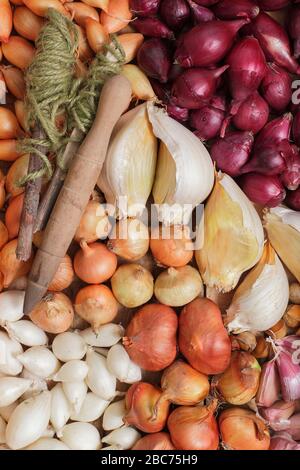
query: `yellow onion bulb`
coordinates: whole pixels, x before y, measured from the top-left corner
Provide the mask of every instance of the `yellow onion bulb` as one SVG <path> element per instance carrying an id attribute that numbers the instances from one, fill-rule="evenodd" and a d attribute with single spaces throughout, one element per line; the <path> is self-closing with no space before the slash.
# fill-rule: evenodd
<path id="1" fill-rule="evenodd" d="M 112 322 L 118 312 L 118 303 L 111 291 L 106 285 L 91 285 L 83 288 L 77 293 L 75 301 L 75 310 L 78 315 L 86 321 L 91 324 L 92 328 L 95 330 L 104 324 Z"/>
<path id="2" fill-rule="evenodd" d="M 15 139 L 6 139 L 4 140 L 0 140 L 0 161 L 5 161 L 12 162 L 16 160 L 20 155 L 20 154 L 17 150 L 17 140 Z"/>
<path id="3" fill-rule="evenodd" d="M 131 261 L 136 261 L 145 256 L 149 248 L 149 232 L 147 227 L 139 220 L 134 218 L 132 219 L 123 219 L 117 222 L 110 236 L 107 246 L 112 252 L 124 259 Z"/>
<path id="4" fill-rule="evenodd" d="M 263 420 L 258 417 L 255 413 L 249 410 L 237 407 L 233 407 L 225 410 L 219 415 L 219 425 L 223 446 L 228 450 L 268 450 L 270 445 L 270 435 L 267 427 Z"/>
<path id="5" fill-rule="evenodd" d="M 19 68 L 23 70 L 27 69 L 31 63 L 34 57 L 36 51 L 34 46 L 26 39 L 19 36 L 11 36 L 6 44 L 2 44 L 2 50 L 3 54 L 7 61 Z"/>
<path id="6" fill-rule="evenodd" d="M 19 126 L 18 121 L 15 115 L 12 111 L 8 109 L 3 106 L 0 106 L 0 139 L 12 139 L 17 137 L 21 135 L 22 133 L 21 129 Z"/>
<path id="7" fill-rule="evenodd" d="M 254 356 L 247 352 L 241 351 L 234 351 L 232 354 L 229 366 L 216 380 L 216 386 L 218 391 L 225 400 L 227 402 L 234 405 L 242 405 L 248 403 L 253 398 L 254 398 L 258 390 L 261 371 L 260 365 Z"/>
<path id="8" fill-rule="evenodd" d="M 84 240 L 80 242 L 81 249 L 76 254 L 74 258 L 74 269 L 77 276 L 86 283 L 92 284 L 96 284 L 104 282 L 111 278 L 117 267 L 117 259 L 116 255 L 109 251 L 103 243 L 92 243 L 88 245 Z"/>
<path id="9" fill-rule="evenodd" d="M 133 446 L 132 450 L 176 450 L 174 446 L 171 441 L 169 433 L 164 432 L 160 432 L 158 433 L 148 434 L 137 441 L 135 445 Z"/>
<path id="10" fill-rule="evenodd" d="M 26 86 L 24 78 L 24 75 L 22 71 L 16 67 L 12 66 L 6 66 L 1 68 L 5 81 L 7 88 L 11 94 L 15 96 L 18 100 L 23 100 L 25 95 Z"/>
<path id="11" fill-rule="evenodd" d="M 26 111 L 24 101 L 20 100 L 16 100 L 14 104 L 15 112 L 16 116 L 21 127 L 25 130 L 27 129 L 27 122 Z"/>
<path id="12" fill-rule="evenodd" d="M 4 223 L 0 220 L 0 249 L 7 243 L 8 239 L 8 231 Z"/>
<path id="13" fill-rule="evenodd" d="M 155 295 L 159 302 L 174 307 L 178 307 L 186 305 L 197 297 L 201 296 L 202 297 L 204 293 L 204 287 L 199 272 L 191 266 L 187 265 L 179 268 L 170 268 L 159 275 L 156 280 L 154 290 Z"/>
<path id="14" fill-rule="evenodd" d="M 41 301 L 37 305 L 31 312 L 29 316 L 32 322 L 48 333 L 57 334 L 67 331 L 72 325 L 74 314 L 72 303 L 66 295 L 60 292 L 54 292 L 49 294 Z"/>
<path id="15" fill-rule="evenodd" d="M 96 20 L 92 18 L 87 18 L 85 21 L 86 34 L 88 43 L 92 50 L 96 53 L 102 51 L 104 46 L 109 40 L 109 36 L 106 30 L 103 25 Z"/>
<path id="16" fill-rule="evenodd" d="M 99 239 L 103 239 L 107 237 L 111 229 L 111 225 L 110 223 L 104 207 L 102 204 L 95 200 L 90 200 L 82 216 L 74 238 L 79 243 L 82 239 L 88 243 L 96 242 Z"/>
<path id="17" fill-rule="evenodd" d="M 209 395 L 210 385 L 207 376 L 195 370 L 188 364 L 181 360 L 177 360 L 163 372 L 161 380 L 161 387 L 163 391 L 163 398 L 168 400 L 177 405 L 195 405 L 205 399 Z"/>
<path id="18" fill-rule="evenodd" d="M 5 222 L 8 232 L 9 240 L 17 237 L 19 232 L 20 222 L 23 207 L 24 199 L 24 193 L 23 193 L 11 199 L 5 213 Z"/>
<path id="19" fill-rule="evenodd" d="M 18 241 L 15 239 L 10 241 L 1 248 L 0 255 L 0 270 L 4 277 L 3 284 L 6 289 L 14 280 L 27 274 L 31 267 L 33 258 L 33 254 L 26 262 L 18 260 L 16 256 L 16 250 Z"/>
<path id="20" fill-rule="evenodd" d="M 132 13 L 129 7 L 129 0 L 110 0 L 106 11 L 102 10 L 100 17 L 100 21 L 102 25 L 106 28 L 109 34 L 115 33 L 121 30 L 127 26 L 132 17 Z M 87 4 L 89 2 L 85 0 Z"/>
<path id="21" fill-rule="evenodd" d="M 80 26 L 84 28 L 85 26 L 85 22 L 87 18 L 91 18 L 99 22 L 99 15 L 97 11 L 94 7 L 78 2 L 73 2 L 75 3 L 69 2 L 71 3 L 65 3 L 64 8 L 69 12 L 76 23 Z"/>
<path id="22" fill-rule="evenodd" d="M 4 206 L 6 198 L 5 183 L 5 178 L 1 170 L 0 171 L 0 209 Z"/>
<path id="23" fill-rule="evenodd" d="M 68 288 L 74 280 L 74 272 L 70 256 L 66 255 L 61 262 L 57 271 L 48 288 L 49 291 L 54 291 L 58 292 Z"/>
<path id="24" fill-rule="evenodd" d="M 159 263 L 164 266 L 177 267 L 182 267 L 189 263 L 192 259 L 194 254 L 191 241 L 189 228 L 186 226 L 176 225 L 169 227 L 161 227 L 155 230 L 151 233 L 150 248 L 154 257 L 157 261 Z"/>
<path id="25" fill-rule="evenodd" d="M 19 6 L 14 10 L 13 21 L 14 27 L 18 34 L 23 37 L 31 41 L 36 41 L 37 38 L 44 24 L 44 20 L 40 17 L 33 13 L 31 10 L 24 6 Z"/>
<path id="26" fill-rule="evenodd" d="M 6 176 L 6 189 L 9 194 L 13 197 L 17 196 L 24 192 L 25 188 L 19 184 L 20 180 L 27 174 L 29 159 L 29 155 L 26 154 L 18 158 L 11 166 Z"/>
<path id="27" fill-rule="evenodd" d="M 148 302 L 151 298 L 153 294 L 153 276 L 149 271 L 139 264 L 131 263 L 133 264 L 125 264 L 120 266 L 112 277 L 111 282 L 112 290 L 119 303 L 128 308 L 134 308 L 142 305 Z"/>
<path id="28" fill-rule="evenodd" d="M 69 14 L 65 8 L 60 0 L 23 0 L 23 2 L 27 8 L 28 8 L 34 13 L 39 16 L 44 17 L 46 16 L 49 8 L 53 8 L 65 16 L 69 16 Z"/>

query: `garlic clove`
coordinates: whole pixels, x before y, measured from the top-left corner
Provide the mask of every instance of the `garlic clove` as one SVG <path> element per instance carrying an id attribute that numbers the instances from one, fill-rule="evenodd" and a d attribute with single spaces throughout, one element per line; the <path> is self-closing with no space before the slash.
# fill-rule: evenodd
<path id="1" fill-rule="evenodd" d="M 130 82 L 132 89 L 132 93 L 134 98 L 145 101 L 155 98 L 155 94 L 148 78 L 144 73 L 137 65 L 131 64 L 127 64 L 123 66 L 121 74 L 125 76 Z"/>
<path id="2" fill-rule="evenodd" d="M 62 442 L 66 444 L 71 450 L 97 450 L 101 448 L 101 442 L 100 435 L 96 427 L 89 423 L 74 422 L 66 425 L 63 428 L 58 434 Z"/>
<path id="3" fill-rule="evenodd" d="M 0 331 L 0 373 L 7 375 L 17 376 L 22 370 L 23 366 L 17 358 L 18 355 L 23 353 L 23 349 L 19 342 L 11 338 L 10 339 L 6 332 Z"/>
<path id="4" fill-rule="evenodd" d="M 82 381 L 83 382 L 63 382 L 62 385 L 63 390 L 73 410 L 77 413 L 79 412 L 86 396 L 87 392 L 87 387 L 86 383 Z"/>
<path id="5" fill-rule="evenodd" d="M 24 368 L 19 376 L 30 381 L 30 385 L 26 392 L 24 393 L 22 398 L 27 399 L 31 397 L 39 394 L 40 392 L 48 390 L 48 388 L 47 381 L 35 375 L 30 372 L 25 368 Z"/>
<path id="6" fill-rule="evenodd" d="M 51 405 L 51 395 L 49 391 L 46 391 L 36 396 L 24 401 L 15 408 L 8 422 L 6 430 L 6 440 L 7 444 L 11 449 L 16 450 L 20 449 L 29 445 L 41 437 L 49 422 Z"/>
<path id="7" fill-rule="evenodd" d="M 47 428 L 46 428 L 41 437 L 51 438 L 54 437 L 55 433 L 55 430 L 51 424 L 48 424 Z"/>
<path id="8" fill-rule="evenodd" d="M 188 222 L 194 208 L 205 200 L 212 190 L 214 182 L 214 169 L 212 161 L 208 152 L 200 140 L 189 130 L 181 124 L 172 118 L 162 109 L 149 102 L 147 105 L 148 115 L 153 128 L 153 132 L 162 142 L 160 149 L 153 193 L 155 203 L 158 204 L 158 212 L 159 220 L 167 224 L 184 224 Z"/>
<path id="9" fill-rule="evenodd" d="M 52 345 L 52 350 L 56 357 L 63 362 L 66 362 L 72 360 L 79 360 L 83 358 L 86 353 L 87 347 L 82 337 L 76 333 L 70 332 L 65 332 L 57 335 L 54 339 Z"/>
<path id="10" fill-rule="evenodd" d="M 28 446 L 24 449 L 22 450 L 70 450 L 69 447 L 59 440 L 54 438 L 49 438 L 43 437 Z"/>
<path id="11" fill-rule="evenodd" d="M 12 322 L 20 320 L 23 316 L 23 307 L 25 295 L 25 291 L 11 290 L 0 293 L 0 324 L 7 321 Z"/>
<path id="12" fill-rule="evenodd" d="M 6 423 L 4 419 L 0 416 L 0 444 L 5 444 L 6 442 Z"/>
<path id="13" fill-rule="evenodd" d="M 54 428 L 56 432 L 62 429 L 69 419 L 71 415 L 71 406 L 64 392 L 61 384 L 57 384 L 51 391 L 51 406 L 50 421 Z"/>
<path id="14" fill-rule="evenodd" d="M 117 343 L 121 340 L 124 335 L 125 330 L 121 325 L 110 323 L 101 326 L 98 330 L 93 330 L 92 328 L 88 328 L 79 332 L 80 335 L 88 345 L 92 346 L 101 347 L 110 347 Z"/>
<path id="15" fill-rule="evenodd" d="M 12 413 L 17 406 L 18 406 L 19 402 L 17 401 L 15 401 L 15 402 L 7 406 L 3 407 L 0 408 L 0 415 L 7 423 Z"/>
<path id="16" fill-rule="evenodd" d="M 120 344 L 116 344 L 110 348 L 107 357 L 107 366 L 110 372 L 120 381 L 126 383 L 131 383 L 132 377 L 137 377 L 137 381 L 141 380 L 142 377 L 141 370 L 137 365 L 132 362 L 129 356 L 124 347 Z M 131 373 L 130 382 L 128 382 L 129 372 Z"/>
<path id="17" fill-rule="evenodd" d="M 26 346 L 40 346 L 48 344 L 48 338 L 44 331 L 40 328 L 30 321 L 26 320 L 20 320 L 12 323 L 7 321 L 4 326 L 10 337 L 14 339 L 20 343 Z"/>
<path id="18" fill-rule="evenodd" d="M 118 446 L 124 450 L 128 450 L 132 448 L 137 441 L 141 438 L 141 434 L 137 430 L 132 427 L 128 426 L 124 426 L 120 428 L 115 430 L 114 430 L 106 436 L 102 438 L 102 443 L 106 443 L 116 447 Z"/>
<path id="19" fill-rule="evenodd" d="M 114 397 L 116 389 L 116 377 L 110 373 L 107 366 L 107 362 L 105 358 L 91 349 L 87 351 L 86 359 L 89 369 L 86 381 L 88 386 L 91 390 L 93 392 L 101 398 L 105 400 L 110 400 Z"/>
<path id="20" fill-rule="evenodd" d="M 237 333 L 244 331 L 250 331 L 255 332 L 268 330 L 282 318 L 287 307 L 289 299 L 289 285 L 287 276 L 281 262 L 273 249 L 268 242 L 264 249 L 263 255 L 257 266 L 250 271 L 238 288 L 235 293 L 231 304 L 227 312 L 227 325 L 229 332 L 233 331 Z"/>
<path id="21" fill-rule="evenodd" d="M 109 147 L 105 162 L 99 179 L 97 184 L 105 196 L 107 203 L 111 204 L 118 208 L 120 217 L 135 217 L 143 210 L 150 195 L 154 180 L 157 154 L 157 140 L 153 133 L 151 125 L 149 121 L 146 104 L 143 104 L 127 112 L 120 120 L 114 130 Z M 126 207 L 124 207 L 123 200 L 126 196 Z"/>
<path id="22" fill-rule="evenodd" d="M 52 352 L 43 346 L 35 346 L 28 349 L 22 354 L 18 355 L 17 358 L 29 372 L 42 378 L 47 378 L 51 376 L 59 369 L 60 363 Z"/>
<path id="23" fill-rule="evenodd" d="M 86 422 L 91 422 L 96 420 L 100 418 L 109 404 L 110 401 L 104 400 L 96 395 L 92 392 L 89 392 L 85 397 L 79 412 L 74 412 L 71 414 L 71 418 L 73 421 Z"/>
<path id="24" fill-rule="evenodd" d="M 204 236 L 202 247 L 195 254 L 197 263 L 204 283 L 209 287 L 214 287 L 221 292 L 229 292 L 236 287 L 242 274 L 253 267 L 261 259 L 264 243 L 264 234 L 262 224 L 256 209 L 232 178 L 225 174 L 219 173 L 213 190 L 204 209 L 204 230 L 202 225 L 198 228 L 204 232 L 199 234 Z"/>
<path id="25" fill-rule="evenodd" d="M 88 371 L 88 367 L 85 361 L 78 360 L 73 360 L 66 362 L 52 378 L 52 380 L 60 382 L 71 382 L 82 381 L 86 378 Z"/>
<path id="26" fill-rule="evenodd" d="M 4 377 L 0 379 L 0 407 L 6 407 L 12 404 L 28 389 L 32 381 L 16 377 Z"/>
<path id="27" fill-rule="evenodd" d="M 103 428 L 105 431 L 109 431 L 117 429 L 123 426 L 124 422 L 123 419 L 126 413 L 126 411 L 125 400 L 121 400 L 113 403 L 108 406 L 104 413 L 103 418 Z"/>

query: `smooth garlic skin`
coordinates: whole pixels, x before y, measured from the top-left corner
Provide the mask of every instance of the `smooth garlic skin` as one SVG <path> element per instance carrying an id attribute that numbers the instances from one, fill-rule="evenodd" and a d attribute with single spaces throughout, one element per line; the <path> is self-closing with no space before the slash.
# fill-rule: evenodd
<path id="1" fill-rule="evenodd" d="M 106 409 L 103 416 L 103 429 L 106 431 L 111 431 L 119 428 L 123 426 L 124 422 L 123 423 L 123 419 L 126 413 L 125 400 L 121 400 L 116 402 L 109 405 Z"/>
<path id="2" fill-rule="evenodd" d="M 64 392 L 61 384 L 57 384 L 51 391 L 51 406 L 50 421 L 54 428 L 57 433 L 62 428 L 68 421 L 71 415 L 71 406 Z"/>
<path id="3" fill-rule="evenodd" d="M 85 361 L 79 360 L 71 360 L 62 365 L 58 372 L 52 377 L 52 380 L 60 382 L 69 382 L 82 381 L 86 378 L 88 371 L 88 367 Z"/>
<path id="4" fill-rule="evenodd" d="M 63 390 L 71 406 L 72 410 L 75 410 L 75 412 L 79 412 L 86 396 L 88 388 L 85 382 L 81 381 L 82 382 L 63 382 L 62 385 Z"/>
<path id="5" fill-rule="evenodd" d="M 25 291 L 11 290 L 0 293 L 0 326 L 4 322 L 14 322 L 20 320 L 23 316 L 23 307 L 25 295 Z"/>
<path id="6" fill-rule="evenodd" d="M 83 358 L 86 353 L 87 347 L 84 341 L 81 336 L 76 333 L 70 332 L 67 332 L 56 335 L 52 344 L 52 348 L 53 352 L 58 359 L 64 362 L 72 360 L 79 360 Z"/>
<path id="7" fill-rule="evenodd" d="M 6 407 L 12 404 L 19 398 L 23 395 L 30 386 L 32 382 L 28 380 L 17 377 L 4 377 L 0 379 L 0 407 Z"/>
<path id="8" fill-rule="evenodd" d="M 4 419 L 0 416 L 0 444 L 5 444 L 6 442 L 6 423 Z"/>
<path id="9" fill-rule="evenodd" d="M 70 450 L 69 447 L 59 440 L 58 439 L 42 437 L 30 445 L 25 448 L 24 450 Z"/>
<path id="10" fill-rule="evenodd" d="M 108 350 L 107 361 L 107 366 L 110 372 L 120 381 L 124 383 L 132 383 L 132 379 L 134 379 L 134 382 L 141 380 L 142 376 L 141 370 L 139 366 L 134 363 L 130 358 L 127 352 L 124 347 L 120 344 L 116 344 Z"/>
<path id="11" fill-rule="evenodd" d="M 48 338 L 44 331 L 40 328 L 30 321 L 26 320 L 20 320 L 13 322 L 7 322 L 4 326 L 10 337 L 14 339 L 19 342 L 25 346 L 30 346 L 28 347 L 37 346 L 42 346 L 48 344 Z"/>
<path id="12" fill-rule="evenodd" d="M 22 354 L 18 355 L 17 358 L 23 365 L 28 371 L 39 377 L 44 379 L 48 378 L 54 374 L 60 367 L 60 363 L 52 352 L 44 346 L 36 346 L 28 349 Z"/>
<path id="13" fill-rule="evenodd" d="M 61 440 L 64 443 L 72 450 L 97 450 L 101 448 L 101 440 L 100 435 L 96 427 L 89 423 L 74 422 L 64 426 L 58 434 L 58 436 Z"/>
<path id="14" fill-rule="evenodd" d="M 0 374 L 15 376 L 21 373 L 23 366 L 21 362 L 17 358 L 17 356 L 23 353 L 23 349 L 20 343 L 13 339 L 9 338 L 8 334 L 0 330 Z"/>
<path id="15" fill-rule="evenodd" d="M 74 412 L 71 414 L 71 418 L 73 421 L 86 422 L 91 422 L 95 421 L 101 417 L 105 410 L 108 406 L 110 402 L 99 397 L 92 392 L 88 392 L 83 402 L 79 412 Z"/>
<path id="16" fill-rule="evenodd" d="M 0 407 L 0 415 L 7 423 L 12 413 L 17 406 L 18 406 L 19 402 L 17 401 L 15 401 L 15 402 L 10 405 L 9 405 L 5 407 Z"/>
<path id="17" fill-rule="evenodd" d="M 30 372 L 25 368 L 24 367 L 20 375 L 20 377 L 21 377 L 28 380 L 32 383 L 31 384 L 24 394 L 23 393 L 22 399 L 26 399 L 30 398 L 35 395 L 36 395 L 43 391 L 47 391 L 48 389 L 48 385 L 46 380 L 35 375 Z"/>
<path id="18" fill-rule="evenodd" d="M 110 373 L 107 367 L 107 363 L 105 358 L 91 349 L 87 351 L 86 359 L 89 369 L 87 377 L 86 382 L 91 391 L 93 392 L 101 398 L 105 400 L 110 400 L 114 397 L 116 389 L 116 377 Z"/>
<path id="19" fill-rule="evenodd" d="M 98 347 L 110 347 L 117 343 L 121 340 L 124 335 L 125 330 L 121 325 L 109 323 L 102 326 L 96 330 L 91 329 L 93 328 L 88 328 L 79 332 L 80 335 L 88 345 Z"/>
<path id="20" fill-rule="evenodd" d="M 124 426 L 114 430 L 106 436 L 102 438 L 102 443 L 110 444 L 110 445 L 124 450 L 128 450 L 132 448 L 137 441 L 141 438 L 141 434 L 137 430 L 132 427 L 128 426 Z"/>

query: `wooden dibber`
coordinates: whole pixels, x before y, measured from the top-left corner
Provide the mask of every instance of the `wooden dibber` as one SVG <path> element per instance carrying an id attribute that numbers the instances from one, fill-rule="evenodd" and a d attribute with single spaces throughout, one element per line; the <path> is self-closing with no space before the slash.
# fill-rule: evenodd
<path id="1" fill-rule="evenodd" d="M 95 186 L 104 162 L 110 138 L 114 127 L 121 115 L 129 106 L 131 99 L 131 87 L 129 82 L 125 77 L 118 75 L 108 80 L 105 84 L 102 91 L 95 120 L 90 130 L 74 158 L 45 230 L 42 243 L 36 254 L 29 277 L 24 306 L 24 313 L 28 314 L 44 295 L 70 245 L 90 196 Z"/>

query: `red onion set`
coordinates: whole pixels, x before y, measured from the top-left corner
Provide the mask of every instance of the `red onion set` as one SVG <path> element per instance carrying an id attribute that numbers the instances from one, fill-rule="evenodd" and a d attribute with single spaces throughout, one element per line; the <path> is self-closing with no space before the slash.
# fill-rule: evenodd
<path id="1" fill-rule="evenodd" d="M 131 7 L 136 16 L 131 25 L 146 37 L 138 55 L 138 65 L 150 78 L 156 94 L 165 105 L 169 115 L 190 128 L 198 138 L 205 142 L 218 168 L 234 177 L 252 201 L 267 207 L 273 207 L 283 202 L 295 210 L 299 210 L 300 160 L 300 112 L 298 103 L 292 103 L 293 83 L 300 71 L 300 3 L 285 0 L 131 0 Z M 277 11 L 288 8 L 286 23 L 277 21 Z"/>

